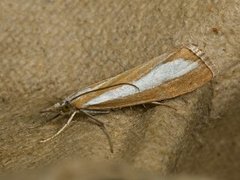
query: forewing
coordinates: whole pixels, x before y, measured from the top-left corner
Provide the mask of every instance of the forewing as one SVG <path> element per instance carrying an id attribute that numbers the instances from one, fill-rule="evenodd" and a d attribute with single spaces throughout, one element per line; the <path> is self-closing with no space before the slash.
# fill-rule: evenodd
<path id="1" fill-rule="evenodd" d="M 166 55 L 154 58 L 154 59 L 144 64 L 111 78 L 89 87 L 87 93 L 72 100 L 72 104 L 79 109 L 83 108 L 92 110 L 117 108 L 124 107 L 168 99 L 190 92 L 200 87 L 212 79 L 213 75 L 209 68 L 200 57 L 187 48 L 183 48 L 167 56 Z M 129 84 L 122 84 L 127 83 Z"/>

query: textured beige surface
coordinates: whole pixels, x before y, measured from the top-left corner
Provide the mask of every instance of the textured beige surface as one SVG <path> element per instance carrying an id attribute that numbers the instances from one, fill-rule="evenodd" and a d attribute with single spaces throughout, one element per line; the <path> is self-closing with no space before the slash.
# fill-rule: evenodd
<path id="1" fill-rule="evenodd" d="M 239 103 L 236 99 L 240 94 L 240 51 L 240 5 L 238 0 L 209 1 L 173 0 L 152 1 L 102 0 L 97 1 L 51 0 L 32 1 L 26 0 L 0 0 L 0 7 L 0 113 L 0 163 L 1 171 L 40 167 L 57 162 L 58 160 L 76 156 L 89 159 L 114 159 L 128 162 L 136 167 L 157 171 L 165 174 L 176 171 L 181 163 L 187 167 L 194 167 L 198 157 L 193 156 L 191 161 L 185 160 L 181 155 L 188 156 L 187 151 L 193 147 L 196 142 L 189 140 L 193 136 L 200 140 L 202 135 L 207 139 L 212 137 L 211 133 L 205 136 L 201 134 L 201 130 L 212 131 L 211 127 L 218 124 L 222 128 L 229 126 L 239 127 L 239 111 L 237 110 L 234 117 L 227 118 L 232 122 L 224 121 L 226 112 L 233 112 L 232 107 L 239 107 Z M 202 88 L 190 94 L 166 102 L 179 110 L 174 111 L 165 107 L 151 107 L 146 109 L 139 107 L 114 111 L 110 114 L 98 117 L 106 123 L 114 144 L 115 153 L 111 154 L 105 137 L 99 128 L 88 123 L 85 117 L 80 117 L 58 138 L 46 144 L 40 144 L 39 140 L 56 132 L 67 118 L 45 124 L 45 118 L 40 116 L 38 112 L 72 92 L 90 84 L 115 75 L 185 43 L 195 43 L 204 49 L 219 71 L 214 81 Z M 221 143 L 220 137 L 235 144 L 232 151 L 226 151 L 222 148 L 223 159 L 219 162 L 215 160 L 219 158 L 212 155 L 211 168 L 217 170 L 213 173 L 202 170 L 198 171 L 211 175 L 218 175 L 219 163 L 225 163 L 234 164 L 239 153 L 239 128 L 233 128 L 232 134 L 219 136 L 215 135 L 216 139 L 206 145 L 210 147 L 213 143 L 216 149 L 208 152 L 217 153 L 221 147 L 216 144 Z M 235 179 L 238 174 L 230 167 L 221 167 Z M 214 133 L 225 133 L 225 130 Z M 207 161 L 202 166 L 207 167 Z M 186 168 L 188 173 L 192 168 Z M 193 169 L 196 174 L 198 168 Z M 203 155 L 206 159 L 210 156 Z M 203 141 L 203 147 L 207 144 Z"/>

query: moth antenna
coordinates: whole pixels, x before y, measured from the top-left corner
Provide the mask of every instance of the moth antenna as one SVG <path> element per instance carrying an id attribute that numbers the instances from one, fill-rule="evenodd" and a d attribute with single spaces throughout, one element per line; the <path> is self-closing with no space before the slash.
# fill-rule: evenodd
<path id="1" fill-rule="evenodd" d="M 72 101 L 82 96 L 90 93 L 99 91 L 110 88 L 122 85 L 127 85 L 132 86 L 139 90 L 140 92 L 140 90 L 136 85 L 129 83 L 121 83 L 117 84 L 105 87 L 101 88 L 100 88 L 86 92 L 79 95 L 71 99 L 71 101 Z"/>
<path id="2" fill-rule="evenodd" d="M 82 110 L 80 111 L 82 112 L 88 116 L 91 120 L 93 120 L 92 122 L 95 124 L 100 127 L 106 136 L 108 140 L 110 148 L 110 152 L 113 153 L 113 146 L 110 136 L 105 127 L 105 124 L 101 121 L 96 118 L 87 112 Z"/>
<path id="3" fill-rule="evenodd" d="M 50 112 L 53 112 L 51 110 L 45 109 L 43 110 L 41 110 L 40 113 L 42 114 Z"/>
<path id="4" fill-rule="evenodd" d="M 54 116 L 48 119 L 47 119 L 45 123 L 53 120 L 59 117 L 60 117 L 61 114 L 59 114 L 61 113 L 57 114 Z M 29 129 L 33 129 L 38 128 L 42 126 L 42 122 L 41 124 L 33 127 L 28 127 Z"/>
<path id="5" fill-rule="evenodd" d="M 63 132 L 66 127 L 70 125 L 70 124 L 77 112 L 78 111 L 74 111 L 71 115 L 67 122 L 57 133 L 50 137 L 46 139 L 39 141 L 42 143 L 44 143 L 51 140 L 57 136 L 62 132 Z"/>
<path id="6" fill-rule="evenodd" d="M 62 115 L 63 114 L 59 113 L 54 116 L 50 118 L 46 119 L 46 122 L 52 121 L 52 120 L 56 119 Z"/>

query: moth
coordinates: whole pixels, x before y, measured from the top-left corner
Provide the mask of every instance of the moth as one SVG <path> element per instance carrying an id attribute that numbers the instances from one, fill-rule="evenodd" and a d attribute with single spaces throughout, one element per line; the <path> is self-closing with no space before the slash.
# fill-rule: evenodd
<path id="1" fill-rule="evenodd" d="M 124 72 L 116 76 L 92 85 L 69 96 L 62 101 L 57 103 L 42 112 L 53 112 L 57 113 L 55 117 L 60 117 L 58 116 L 69 114 L 70 116 L 66 124 L 55 134 L 47 139 L 40 141 L 42 142 L 46 142 L 56 137 L 68 126 L 78 112 L 87 115 L 91 121 L 100 127 L 107 136 L 110 146 L 111 153 L 113 149 L 110 137 L 106 130 L 104 123 L 93 116 L 95 115 L 109 112 L 109 110 L 119 108 L 128 107 L 141 104 L 153 103 L 157 104 L 163 100 L 170 99 L 193 91 L 210 81 L 213 77 L 213 72 L 210 66 L 205 62 L 205 54 L 196 45 L 189 45 L 180 48 L 177 50 L 169 54 L 164 54 L 134 68 Z"/>

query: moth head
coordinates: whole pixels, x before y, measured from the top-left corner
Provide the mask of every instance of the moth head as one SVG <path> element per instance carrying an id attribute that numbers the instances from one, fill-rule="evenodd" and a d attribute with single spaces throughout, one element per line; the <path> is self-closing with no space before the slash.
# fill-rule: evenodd
<path id="1" fill-rule="evenodd" d="M 46 113 L 50 112 L 55 113 L 68 113 L 72 111 L 73 109 L 72 105 L 68 102 L 70 101 L 61 101 L 63 102 L 59 102 L 50 107 L 46 109 L 41 111 L 41 113 Z"/>

